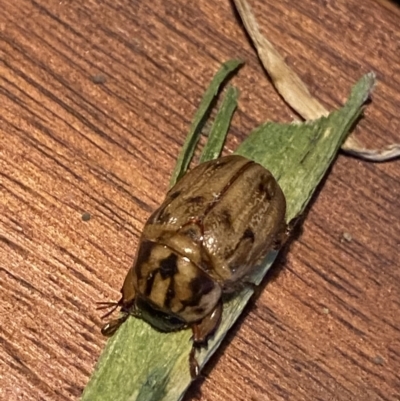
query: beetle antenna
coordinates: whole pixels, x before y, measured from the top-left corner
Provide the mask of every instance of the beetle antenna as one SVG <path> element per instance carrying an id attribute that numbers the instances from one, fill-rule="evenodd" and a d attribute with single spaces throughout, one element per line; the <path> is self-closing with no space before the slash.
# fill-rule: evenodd
<path id="1" fill-rule="evenodd" d="M 96 302 L 97 305 L 96 310 L 102 310 L 111 308 L 110 309 L 108 312 L 106 312 L 102 317 L 101 315 L 101 319 L 104 319 L 111 315 L 120 305 L 120 301 L 109 301 L 105 302 Z"/>

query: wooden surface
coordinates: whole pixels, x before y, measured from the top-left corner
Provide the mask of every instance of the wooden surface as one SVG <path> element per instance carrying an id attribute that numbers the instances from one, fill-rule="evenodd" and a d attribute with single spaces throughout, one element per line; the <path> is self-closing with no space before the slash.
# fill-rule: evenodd
<path id="1" fill-rule="evenodd" d="M 163 198 L 176 157 L 205 87 L 222 61 L 239 56 L 248 63 L 235 80 L 242 93 L 226 150 L 233 150 L 248 131 L 264 120 L 289 121 L 294 117 L 271 87 L 228 1 L 110 1 L 0 0 L 0 343 L 0 400 L 78 400 L 105 342 L 99 331 L 102 323 L 94 302 L 118 298 L 120 285 L 134 257 L 138 236 L 147 217 Z M 400 400 L 400 163 L 371 164 L 340 156 L 309 210 L 302 229 L 287 248 L 262 290 L 206 369 L 207 380 L 193 388 L 184 400 Z M 342 104 L 351 86 L 364 72 L 376 71 L 379 82 L 372 101 L 356 132 L 371 147 L 400 140 L 400 7 L 385 0 L 287 1 L 253 0 L 251 4 L 263 30 L 310 87 L 311 91 L 330 109 Z M 84 212 L 91 213 L 90 221 L 81 220 Z M 351 242 L 343 238 L 343 233 L 351 234 Z"/>

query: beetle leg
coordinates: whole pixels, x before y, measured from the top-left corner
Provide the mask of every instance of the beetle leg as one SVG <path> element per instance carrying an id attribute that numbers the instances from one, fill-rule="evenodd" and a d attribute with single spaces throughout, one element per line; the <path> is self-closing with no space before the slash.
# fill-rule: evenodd
<path id="1" fill-rule="evenodd" d="M 284 224 L 276 236 L 272 245 L 273 250 L 278 250 L 283 247 L 290 236 L 293 228 L 291 224 Z"/>
<path id="2" fill-rule="evenodd" d="M 129 315 L 127 313 L 116 319 L 112 320 L 107 323 L 102 327 L 101 332 L 104 336 L 109 337 L 111 337 L 117 330 L 121 325 L 121 324 L 125 322 Z"/>
<path id="3" fill-rule="evenodd" d="M 302 219 L 303 219 L 303 215 L 293 218 L 289 223 L 285 223 L 277 235 L 274 242 L 273 247 L 274 250 L 278 250 L 284 246 L 296 227 L 300 224 Z"/>
<path id="4" fill-rule="evenodd" d="M 209 315 L 205 316 L 200 322 L 196 323 L 192 326 L 193 336 L 193 342 L 195 346 L 200 346 L 206 344 L 209 337 L 215 332 L 219 325 L 221 320 L 222 312 L 222 303 L 223 302 L 219 301 L 216 306 Z"/>
<path id="5" fill-rule="evenodd" d="M 200 368 L 195 355 L 196 350 L 195 346 L 193 346 L 189 355 L 189 366 L 191 378 L 194 379 L 198 378 L 200 374 Z"/>
<path id="6" fill-rule="evenodd" d="M 193 341 L 193 346 L 189 357 L 190 373 L 193 380 L 198 377 L 200 373 L 200 368 L 198 364 L 197 360 L 195 356 L 196 349 L 207 344 L 208 339 L 217 329 L 220 323 L 222 315 L 222 301 L 220 300 L 210 314 L 206 316 L 199 322 L 192 325 L 192 329 L 193 335 L 192 339 Z"/>

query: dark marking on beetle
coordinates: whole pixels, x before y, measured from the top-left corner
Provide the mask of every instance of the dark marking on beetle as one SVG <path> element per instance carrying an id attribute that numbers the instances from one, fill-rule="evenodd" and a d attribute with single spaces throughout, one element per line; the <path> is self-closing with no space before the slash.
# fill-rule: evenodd
<path id="1" fill-rule="evenodd" d="M 228 209 L 223 209 L 221 212 L 220 217 L 221 215 L 221 222 L 229 228 L 232 226 L 232 218 L 231 214 Z"/>
<path id="2" fill-rule="evenodd" d="M 209 255 L 205 248 L 203 242 L 201 245 L 201 259 L 199 265 L 200 269 L 207 273 L 208 272 L 213 270 L 215 268 L 214 267 L 211 260 Z"/>
<path id="3" fill-rule="evenodd" d="M 170 213 L 165 211 L 164 209 L 161 214 L 158 217 L 158 222 L 161 223 L 165 223 L 170 220 L 171 216 L 171 214 Z"/>
<path id="4" fill-rule="evenodd" d="M 190 288 L 192 296 L 190 300 L 185 303 L 187 305 L 194 306 L 200 303 L 202 297 L 210 292 L 214 289 L 215 285 L 213 281 L 209 277 L 199 276 L 191 280 L 190 284 Z"/>
<path id="5" fill-rule="evenodd" d="M 166 308 L 170 308 L 172 299 L 175 297 L 174 280 L 175 279 L 171 278 L 164 303 L 164 304 Z"/>
<path id="6" fill-rule="evenodd" d="M 160 213 L 160 209 L 157 209 L 151 214 L 147 221 L 147 224 L 156 224 L 158 221 Z"/>
<path id="7" fill-rule="evenodd" d="M 188 203 L 192 203 L 198 205 L 204 202 L 205 200 L 205 198 L 203 196 L 199 195 L 200 196 L 196 196 L 188 198 L 187 201 Z"/>
<path id="8" fill-rule="evenodd" d="M 245 247 L 247 242 L 247 246 L 254 243 L 255 239 L 255 236 L 253 231 L 251 228 L 247 228 L 240 239 L 237 243 L 235 247 L 229 250 L 225 253 L 225 259 L 228 260 L 232 258 L 234 254 L 238 252 L 240 248 Z M 229 263 L 229 267 L 232 272 L 235 272 L 237 268 L 239 268 L 241 263 L 243 263 L 242 257 L 240 260 L 235 260 L 235 264 Z M 243 257 L 247 259 L 247 252 L 244 252 Z"/>
<path id="9" fill-rule="evenodd" d="M 272 180 L 268 179 L 266 180 L 268 181 L 263 180 L 265 181 L 260 182 L 258 188 L 259 192 L 264 193 L 266 197 L 266 199 L 270 201 L 275 196 L 275 192 L 272 184 Z"/>
<path id="10" fill-rule="evenodd" d="M 252 243 L 254 242 L 255 238 L 255 236 L 253 230 L 251 228 L 247 228 L 244 233 L 241 239 L 241 240 L 250 239 Z"/>
<path id="11" fill-rule="evenodd" d="M 248 169 L 253 165 L 256 164 L 252 161 L 249 161 L 241 167 L 230 179 L 215 198 L 209 204 L 205 210 L 203 216 L 203 218 L 213 209 L 216 204 L 218 204 L 225 194 L 236 180 Z M 228 163 L 230 161 L 224 161 L 224 163 Z"/>
<path id="12" fill-rule="evenodd" d="M 155 276 L 156 271 L 151 271 L 147 277 L 145 292 L 145 296 L 148 297 L 150 296 L 154 282 Z"/>
<path id="13" fill-rule="evenodd" d="M 178 257 L 175 253 L 171 253 L 168 257 L 160 261 L 160 266 L 159 271 L 162 278 L 164 280 L 167 278 L 173 277 L 178 271 L 178 268 L 177 263 Z"/>
<path id="14" fill-rule="evenodd" d="M 164 223 L 169 220 L 170 216 L 170 212 L 166 212 L 166 210 L 170 203 L 164 202 L 162 206 L 153 213 L 149 218 L 147 222 L 147 224 L 151 224 Z"/>
<path id="15" fill-rule="evenodd" d="M 135 262 L 134 268 L 138 279 L 142 278 L 142 274 L 141 276 L 142 271 L 141 267 L 143 263 L 147 262 L 150 258 L 151 254 L 154 244 L 154 242 L 150 241 L 142 241 L 139 247 L 137 258 Z"/>
<path id="16" fill-rule="evenodd" d="M 180 197 L 181 191 L 177 191 L 170 193 L 168 196 L 169 200 L 173 200 L 177 198 L 179 195 Z"/>

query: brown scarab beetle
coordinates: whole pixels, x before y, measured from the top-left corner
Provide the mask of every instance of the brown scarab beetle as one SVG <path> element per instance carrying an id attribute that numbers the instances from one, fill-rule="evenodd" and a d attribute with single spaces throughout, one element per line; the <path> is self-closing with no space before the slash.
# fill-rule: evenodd
<path id="1" fill-rule="evenodd" d="M 106 324 L 101 331 L 105 335 L 112 335 L 123 321 L 130 315 L 140 317 L 161 331 L 179 330 L 188 326 L 192 328 L 194 347 L 205 344 L 208 338 L 218 327 L 222 312 L 221 295 L 235 291 L 251 272 L 253 267 L 273 248 L 278 247 L 286 233 L 285 213 L 286 205 L 284 194 L 272 174 L 261 165 L 238 155 L 231 155 L 201 164 L 185 174 L 167 194 L 163 203 L 149 218 L 143 230 L 135 262 L 126 277 L 121 291 L 122 297 L 118 303 L 103 303 L 103 306 L 120 306 L 123 316 Z M 194 376 L 199 373 L 192 349 L 191 357 L 191 371 Z"/>

